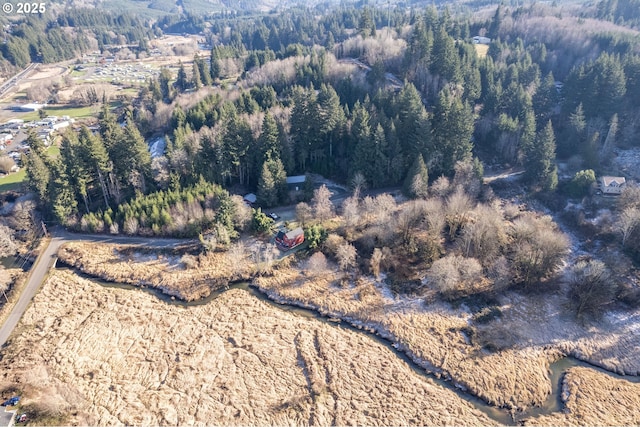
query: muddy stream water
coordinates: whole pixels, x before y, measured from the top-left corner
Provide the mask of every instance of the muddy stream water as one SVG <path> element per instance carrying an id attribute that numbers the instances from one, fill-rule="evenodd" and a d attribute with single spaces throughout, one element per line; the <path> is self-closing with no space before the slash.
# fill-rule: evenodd
<path id="1" fill-rule="evenodd" d="M 365 335 L 389 349 L 397 357 L 402 360 L 417 374 L 429 378 L 439 385 L 453 391 L 459 396 L 492 419 L 497 423 L 505 425 L 520 425 L 522 420 L 563 410 L 564 406 L 561 398 L 562 390 L 562 381 L 565 373 L 568 369 L 578 366 L 593 369 L 615 378 L 627 380 L 635 383 L 640 382 L 640 377 L 634 376 L 621 376 L 588 363 L 571 357 L 565 357 L 551 364 L 549 368 L 549 376 L 552 386 L 552 391 L 543 405 L 529 408 L 524 411 L 514 411 L 490 405 L 476 396 L 457 387 L 451 381 L 443 379 L 419 365 L 403 352 L 394 347 L 394 343 L 371 331 L 354 326 L 344 321 L 324 316 L 313 310 L 288 304 L 283 304 L 273 301 L 264 293 L 253 287 L 247 282 L 234 283 L 225 289 L 212 292 L 209 296 L 196 301 L 186 302 L 167 295 L 156 289 L 125 284 L 109 282 L 87 275 L 67 266 L 57 265 L 57 269 L 67 269 L 104 287 L 149 293 L 168 304 L 179 306 L 186 308 L 207 304 L 229 289 L 240 289 L 245 291 L 253 297 L 281 310 L 300 316 L 311 319 L 356 333 Z"/>

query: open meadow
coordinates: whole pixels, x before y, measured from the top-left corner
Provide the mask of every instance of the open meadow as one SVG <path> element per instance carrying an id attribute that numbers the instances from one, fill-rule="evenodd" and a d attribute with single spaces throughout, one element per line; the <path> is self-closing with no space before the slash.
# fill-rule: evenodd
<path id="1" fill-rule="evenodd" d="M 152 295 L 134 290 L 106 288 L 66 271 L 55 271 L 36 297 L 2 353 L 2 389 L 5 394 L 16 392 L 22 394 L 21 411 L 27 412 L 33 421 L 40 424 L 140 425 L 197 424 L 239 425 L 375 425 L 487 425 L 496 423 L 456 394 L 413 370 L 387 348 L 366 336 L 276 308 L 241 290 L 231 290 L 205 305 L 186 307 L 162 302 Z"/>
<path id="2" fill-rule="evenodd" d="M 428 370 L 439 373 L 493 405 L 522 410 L 544 404 L 553 388 L 549 378 L 549 365 L 565 355 L 572 355 L 615 372 L 637 375 L 640 370 L 637 354 L 640 349 L 634 333 L 640 323 L 640 313 L 612 313 L 598 324 L 580 324 L 571 316 L 563 313 L 564 297 L 532 296 L 524 298 L 516 293 L 506 293 L 501 299 L 500 309 L 503 315 L 492 319 L 487 313 L 472 314 L 469 308 L 463 304 L 456 308 L 443 302 L 426 303 L 420 298 L 394 296 L 384 285 L 362 278 L 354 284 L 342 285 L 339 275 L 326 271 L 313 274 L 296 269 L 288 269 L 270 277 L 257 278 L 254 282 L 257 287 L 281 303 L 295 304 L 314 309 L 328 316 L 343 319 L 351 323 L 371 329 L 390 340 Z M 610 424 L 615 418 L 616 407 L 604 408 L 598 415 L 590 414 L 597 423 Z M 599 396 L 596 388 L 590 391 L 596 400 Z"/>

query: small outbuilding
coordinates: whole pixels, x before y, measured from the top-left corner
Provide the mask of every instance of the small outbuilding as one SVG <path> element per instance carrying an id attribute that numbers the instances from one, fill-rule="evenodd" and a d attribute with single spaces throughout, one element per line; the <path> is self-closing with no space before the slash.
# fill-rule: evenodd
<path id="1" fill-rule="evenodd" d="M 303 243 L 304 241 L 304 232 L 301 226 L 295 229 L 287 232 L 280 230 L 274 239 L 278 247 L 283 250 L 289 250 Z"/>
<path id="2" fill-rule="evenodd" d="M 481 44 L 488 45 L 491 43 L 491 39 L 487 37 L 477 35 L 479 36 L 473 36 L 473 43 L 476 44 Z"/>
<path id="3" fill-rule="evenodd" d="M 257 199 L 257 196 L 253 193 L 248 193 L 250 194 L 246 194 L 243 198 L 244 202 L 250 206 L 251 206 L 256 203 Z"/>
<path id="4" fill-rule="evenodd" d="M 290 191 L 301 191 L 303 186 L 306 181 L 306 175 L 301 175 L 297 176 L 292 176 L 286 177 L 286 183 L 289 190 Z"/>

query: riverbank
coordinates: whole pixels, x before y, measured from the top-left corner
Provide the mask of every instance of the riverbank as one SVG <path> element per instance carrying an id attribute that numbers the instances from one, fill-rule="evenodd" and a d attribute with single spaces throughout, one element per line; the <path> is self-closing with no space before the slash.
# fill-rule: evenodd
<path id="1" fill-rule="evenodd" d="M 343 287 L 336 284 L 338 277 L 334 274 L 324 274 L 314 277 L 308 277 L 293 269 L 288 269 L 271 278 L 257 278 L 253 283 L 261 290 L 277 301 L 292 304 L 298 304 L 315 309 L 328 316 L 342 319 L 350 323 L 369 328 L 393 342 L 421 366 L 434 373 L 450 379 L 458 386 L 469 391 L 492 405 L 519 410 L 542 405 L 551 391 L 551 385 L 548 379 L 548 369 L 550 364 L 561 356 L 560 352 L 541 348 L 510 349 L 494 354 L 484 351 L 477 344 L 473 344 L 469 336 L 469 314 L 461 311 L 457 312 L 444 304 L 431 304 L 427 307 L 421 299 L 400 298 L 396 300 L 381 287 L 362 277 L 354 286 Z"/>
<path id="2" fill-rule="evenodd" d="M 316 274 L 306 273 L 304 266 L 280 267 L 274 276 L 255 278 L 253 285 L 277 302 L 304 307 L 376 332 L 425 369 L 494 406 L 511 409 L 519 419 L 547 411 L 556 404 L 549 375 L 549 366 L 565 355 L 571 355 L 614 372 L 636 373 L 640 362 L 636 356 L 640 351 L 632 330 L 640 324 L 640 313 L 613 312 L 596 325 L 579 324 L 563 309 L 566 303 L 562 291 L 552 295 L 524 295 L 514 292 L 507 292 L 500 296 L 496 308 L 501 315 L 483 319 L 477 312 L 463 304 L 455 308 L 444 302 L 425 302 L 424 298 L 392 295 L 386 285 L 362 276 L 350 284 L 330 267 Z M 191 257 L 197 264 L 213 268 L 188 268 L 179 257 L 151 251 L 145 254 L 123 246 L 93 245 L 89 248 L 75 243 L 61 252 L 62 259 L 86 273 L 109 281 L 154 287 L 162 292 L 187 301 L 193 301 L 206 295 L 217 287 L 226 286 L 229 277 L 249 277 L 251 270 L 248 263 L 234 263 L 227 253 L 215 253 Z M 183 293 L 189 289 L 190 281 L 206 285 L 206 292 Z M 212 277 L 212 283 L 207 285 L 207 277 Z"/>
<path id="3" fill-rule="evenodd" d="M 445 303 L 426 303 L 420 298 L 395 297 L 381 284 L 364 278 L 343 287 L 338 275 L 327 272 L 312 277 L 294 269 L 280 270 L 274 277 L 255 279 L 253 284 L 276 301 L 289 304 L 297 304 L 375 331 L 395 343 L 421 366 L 450 378 L 455 383 L 492 404 L 518 410 L 545 405 L 551 389 L 548 372 L 549 365 L 564 354 L 573 354 L 600 366 L 624 366 L 625 372 L 634 371 L 638 352 L 625 334 L 634 326 L 633 315 L 627 316 L 627 322 L 618 322 L 623 317 L 620 313 L 610 316 L 598 325 L 580 325 L 563 313 L 561 297 L 531 296 L 524 298 L 517 294 L 506 293 L 501 299 L 501 316 L 482 323 L 465 305 L 456 309 Z M 611 409 L 602 412 L 600 423 L 607 425 Z M 490 352 L 483 348 L 489 341 L 497 350 Z"/>
<path id="4" fill-rule="evenodd" d="M 304 425 L 314 424 L 329 425 L 495 425 L 495 421 L 483 414 L 452 391 L 417 373 L 385 347 L 365 335 L 291 313 L 265 303 L 241 290 L 229 290 L 205 305 L 185 307 L 165 303 L 146 293 L 103 287 L 67 271 L 54 271 L 27 311 L 7 346 L 2 349 L 2 390 L 12 387 L 22 394 L 24 410 L 36 409 L 62 424 L 89 424 L 94 425 L 137 424 Z"/>
<path id="5" fill-rule="evenodd" d="M 606 374 L 588 368 L 578 367 L 569 370 L 564 376 L 562 397 L 565 407 L 565 411 L 526 420 L 525 425 L 536 426 L 547 426 L 554 425 L 573 426 L 596 425 L 614 425 L 625 426 L 640 425 L 640 384 L 613 378 Z M 602 417 L 606 413 L 606 421 Z"/>
<path id="6" fill-rule="evenodd" d="M 58 253 L 58 260 L 84 273 L 107 281 L 155 288 L 168 295 L 187 301 L 192 301 L 209 296 L 211 292 L 225 287 L 231 281 L 250 279 L 250 264 L 230 256 L 230 252 L 214 252 L 192 255 L 170 251 L 154 250 L 143 251 L 137 246 L 110 244 L 101 244 L 78 242 L 65 243 Z"/>

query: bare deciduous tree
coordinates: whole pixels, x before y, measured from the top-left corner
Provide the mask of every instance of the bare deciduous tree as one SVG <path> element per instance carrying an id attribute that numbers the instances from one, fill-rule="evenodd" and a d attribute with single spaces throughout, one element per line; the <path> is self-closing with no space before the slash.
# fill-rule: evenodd
<path id="1" fill-rule="evenodd" d="M 246 245 L 242 242 L 237 242 L 230 247 L 227 253 L 227 257 L 231 270 L 231 276 L 234 277 L 241 273 L 246 265 L 246 260 L 248 255 Z"/>
<path id="2" fill-rule="evenodd" d="M 306 265 L 307 270 L 310 274 L 315 276 L 320 275 L 326 273 L 327 269 L 327 262 L 326 258 L 324 254 L 320 252 L 316 252 L 307 260 Z"/>
<path id="3" fill-rule="evenodd" d="M 9 218 L 9 226 L 16 231 L 20 231 L 22 236 L 20 239 L 32 240 L 35 234 L 39 229 L 40 225 L 36 210 L 36 205 L 34 200 L 23 200 L 16 203 Z"/>
<path id="4" fill-rule="evenodd" d="M 0 172 L 5 173 L 5 174 L 9 173 L 14 166 L 15 166 L 15 162 L 11 157 L 7 156 L 0 156 Z"/>
<path id="5" fill-rule="evenodd" d="M 336 255 L 340 268 L 344 271 L 348 270 L 356 265 L 357 250 L 354 246 L 348 243 L 344 243 L 337 248 Z"/>
<path id="6" fill-rule="evenodd" d="M 206 251 L 213 251 L 222 250 L 228 248 L 231 242 L 231 239 L 228 230 L 223 225 L 218 223 L 213 228 L 210 232 L 204 235 L 200 235 L 200 239 L 201 243 Z"/>
<path id="7" fill-rule="evenodd" d="M 430 190 L 433 195 L 437 197 L 444 198 L 450 193 L 451 189 L 451 185 L 448 178 L 444 176 L 441 176 L 435 180 L 431 186 Z"/>
<path id="8" fill-rule="evenodd" d="M 499 291 L 508 287 L 513 282 L 513 274 L 509 262 L 505 256 L 500 256 L 494 260 L 489 267 L 487 275 L 489 280 L 492 282 L 494 291 Z"/>
<path id="9" fill-rule="evenodd" d="M 370 260 L 370 266 L 372 274 L 377 278 L 379 278 L 380 272 L 381 263 L 382 263 L 384 255 L 382 251 L 378 248 L 375 248 L 373 252 L 372 256 Z"/>
<path id="10" fill-rule="evenodd" d="M 467 159 L 462 161 L 458 161 L 454 166 L 455 172 L 453 183 L 453 188 L 463 188 L 464 190 L 470 197 L 475 198 L 479 195 L 482 185 L 481 177 L 478 176 L 478 172 L 472 159 Z"/>
<path id="11" fill-rule="evenodd" d="M 391 216 L 391 215 L 397 208 L 395 200 L 389 193 L 384 193 L 373 198 L 367 195 L 362 202 L 362 209 L 364 216 L 364 221 L 367 225 L 373 223 L 378 225 L 387 224 Z"/>
<path id="12" fill-rule="evenodd" d="M 268 243 L 261 245 L 256 245 L 252 253 L 257 273 L 262 275 L 267 274 L 271 274 L 273 271 L 273 267 L 276 260 L 277 260 L 279 251 L 275 245 L 270 243 Z"/>
<path id="13" fill-rule="evenodd" d="M 628 239 L 640 225 L 640 210 L 636 207 L 631 206 L 624 209 L 620 215 L 617 225 L 618 230 L 622 236 L 622 242 L 623 246 L 626 245 Z"/>
<path id="14" fill-rule="evenodd" d="M 123 232 L 129 235 L 134 235 L 138 233 L 139 227 L 138 219 L 135 217 L 131 217 L 127 219 L 124 221 Z"/>
<path id="15" fill-rule="evenodd" d="M 341 236 L 334 233 L 330 233 L 325 241 L 324 245 L 327 254 L 332 256 L 336 256 L 339 247 L 345 243 L 345 239 Z"/>
<path id="16" fill-rule="evenodd" d="M 482 267 L 476 259 L 472 258 L 467 258 L 456 255 L 448 255 L 448 256 L 435 261 L 426 276 L 429 284 L 446 298 L 455 298 L 473 293 L 480 289 L 483 280 L 482 271 Z"/>
<path id="17" fill-rule="evenodd" d="M 405 203 L 396 218 L 395 225 L 396 232 L 400 234 L 402 243 L 406 245 L 406 244 L 410 243 L 413 233 L 413 229 L 423 220 L 425 212 L 426 201 L 419 199 Z"/>
<path id="18" fill-rule="evenodd" d="M 26 96 L 29 101 L 44 103 L 48 101 L 52 94 L 52 84 L 49 82 L 44 83 L 40 82 L 41 83 L 33 83 L 26 91 Z"/>
<path id="19" fill-rule="evenodd" d="M 297 221 L 301 223 L 302 226 L 304 226 L 309 222 L 310 222 L 313 217 L 313 212 L 311 208 L 307 203 L 301 202 L 296 205 L 296 217 Z"/>
<path id="20" fill-rule="evenodd" d="M 470 198 L 464 191 L 462 188 L 458 187 L 453 194 L 448 197 L 445 207 L 445 214 L 446 222 L 449 227 L 449 236 L 452 241 L 456 234 L 467 222 L 469 213 L 473 207 L 473 204 Z"/>
<path id="21" fill-rule="evenodd" d="M 18 246 L 15 241 L 13 235 L 14 234 L 13 230 L 5 225 L 0 224 L 0 257 L 6 257 L 14 255 L 18 251 Z"/>
<path id="22" fill-rule="evenodd" d="M 360 204 L 358 200 L 354 195 L 344 200 L 342 207 L 342 215 L 345 222 L 345 226 L 349 229 L 352 229 L 357 226 L 360 221 Z"/>
<path id="23" fill-rule="evenodd" d="M 366 189 L 366 185 L 367 185 L 365 176 L 361 172 L 356 172 L 351 180 L 351 187 L 353 190 L 353 198 L 359 199 L 362 191 Z"/>
<path id="24" fill-rule="evenodd" d="M 322 185 L 322 186 L 314 191 L 314 195 L 312 200 L 312 204 L 316 219 L 320 221 L 324 221 L 333 217 L 334 213 L 334 206 L 330 199 L 331 194 L 326 185 Z"/>
<path id="25" fill-rule="evenodd" d="M 563 233 L 558 230 L 550 217 L 546 216 L 539 217 L 532 213 L 522 215 L 514 221 L 511 231 L 511 259 L 517 281 L 526 287 L 530 287 L 550 275 L 558 267 L 569 248 L 569 240 Z"/>
<path id="26" fill-rule="evenodd" d="M 603 314 L 605 307 L 612 302 L 615 296 L 615 286 L 612 280 L 611 273 L 602 261 L 595 260 L 580 261 L 569 270 L 567 276 L 567 280 L 570 286 L 569 295 L 576 311 L 576 315 L 580 317 L 586 315 L 598 316 Z"/>
<path id="27" fill-rule="evenodd" d="M 438 199 L 428 199 L 424 204 L 424 220 L 430 233 L 440 236 L 443 231 L 446 222 L 442 202 Z"/>
<path id="28" fill-rule="evenodd" d="M 231 198 L 234 207 L 233 212 L 233 216 L 232 220 L 235 227 L 241 230 L 245 230 L 250 223 L 252 218 L 251 208 L 246 204 L 241 196 L 237 195 L 233 195 Z"/>
<path id="29" fill-rule="evenodd" d="M 158 185 L 162 189 L 167 189 L 169 184 L 170 178 L 169 162 L 166 156 L 160 156 L 152 159 L 152 163 L 151 165 L 152 171 L 152 175 L 154 180 Z"/>
<path id="30" fill-rule="evenodd" d="M 465 256 L 477 258 L 483 262 L 494 259 L 499 253 L 501 249 L 507 242 L 507 236 L 504 230 L 503 218 L 501 212 L 491 207 L 484 205 L 480 205 L 472 212 L 473 220 L 466 224 L 463 228 L 460 246 Z"/>
<path id="31" fill-rule="evenodd" d="M 622 210 L 633 207 L 640 208 L 640 186 L 629 183 L 623 190 L 618 200 L 618 207 Z"/>

